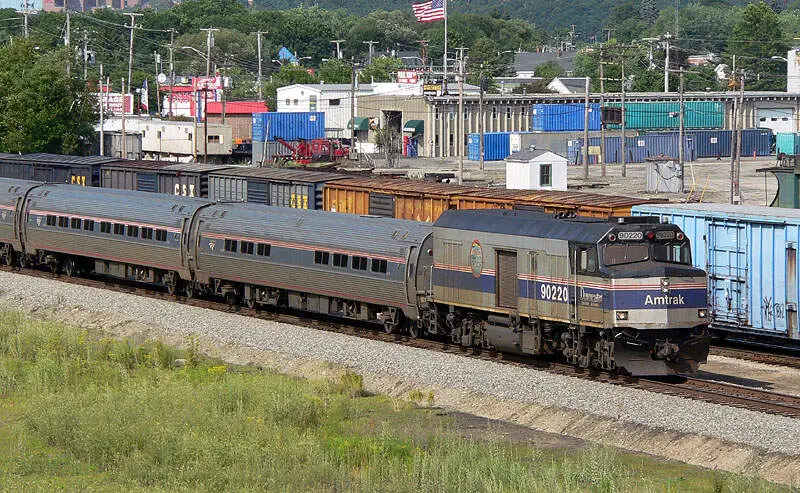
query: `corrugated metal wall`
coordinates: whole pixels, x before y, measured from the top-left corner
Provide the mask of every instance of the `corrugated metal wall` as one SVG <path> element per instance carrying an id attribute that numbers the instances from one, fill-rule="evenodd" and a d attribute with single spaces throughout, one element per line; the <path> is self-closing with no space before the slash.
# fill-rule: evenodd
<path id="1" fill-rule="evenodd" d="M 568 104 L 534 104 L 531 109 L 531 130 L 539 132 L 583 131 L 585 124 L 585 105 L 581 103 L 570 103 Z M 600 104 L 593 103 L 589 105 L 589 130 L 600 130 Z"/>

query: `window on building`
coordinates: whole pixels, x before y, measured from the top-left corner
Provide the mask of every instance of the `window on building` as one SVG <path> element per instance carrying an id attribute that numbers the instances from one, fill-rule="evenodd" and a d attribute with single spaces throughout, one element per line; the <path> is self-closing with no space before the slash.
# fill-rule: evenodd
<path id="1" fill-rule="evenodd" d="M 339 267 L 346 268 L 348 263 L 348 255 L 338 253 L 334 253 L 333 258 L 333 264 L 335 267 Z"/>
<path id="2" fill-rule="evenodd" d="M 59 227 L 68 228 L 69 226 L 69 217 L 59 216 L 58 219 L 58 225 Z"/>
<path id="3" fill-rule="evenodd" d="M 141 230 L 141 237 L 142 239 L 151 240 L 153 239 L 153 229 L 148 227 L 142 227 Z"/>
<path id="4" fill-rule="evenodd" d="M 366 257 L 358 256 L 352 256 L 352 268 L 355 270 L 362 270 L 367 271 L 368 260 Z"/>
<path id="5" fill-rule="evenodd" d="M 146 138 L 146 130 L 141 130 L 141 135 L 142 139 Z"/>
<path id="6" fill-rule="evenodd" d="M 552 186 L 552 173 L 551 164 L 540 164 L 540 186 Z"/>
<path id="7" fill-rule="evenodd" d="M 161 131 L 157 131 L 157 138 L 160 139 L 162 138 L 162 133 Z"/>
<path id="8" fill-rule="evenodd" d="M 498 113 L 497 107 L 492 106 L 492 114 L 491 118 L 496 120 Z"/>
<path id="9" fill-rule="evenodd" d="M 83 229 L 87 231 L 93 231 L 94 229 L 94 221 L 92 220 L 88 220 L 88 219 L 83 221 Z"/>
<path id="10" fill-rule="evenodd" d="M 437 108 L 439 107 L 435 108 L 435 120 L 439 120 L 439 108 Z"/>
<path id="11" fill-rule="evenodd" d="M 213 144 L 220 144 L 221 142 L 221 136 L 219 135 L 209 135 L 208 138 L 208 143 Z"/>
<path id="12" fill-rule="evenodd" d="M 286 106 L 288 106 L 292 103 L 291 102 L 290 98 L 286 98 L 285 102 Z"/>
<path id="13" fill-rule="evenodd" d="M 114 234 L 117 235 L 124 235 L 125 233 L 125 227 L 123 224 L 115 223 L 113 225 Z"/>
<path id="14" fill-rule="evenodd" d="M 293 102 L 294 106 L 298 106 L 299 102 L 298 99 L 294 99 Z"/>
<path id="15" fill-rule="evenodd" d="M 191 133 L 188 133 L 187 135 L 187 139 L 188 141 L 192 141 L 192 137 L 193 137 Z"/>
<path id="16" fill-rule="evenodd" d="M 506 110 L 506 117 L 507 119 L 511 119 L 512 115 L 512 109 L 511 107 L 507 107 Z"/>
<path id="17" fill-rule="evenodd" d="M 156 241 L 165 242 L 167 241 L 167 234 L 166 230 L 158 229 L 155 231 L 155 235 Z"/>
<path id="18" fill-rule="evenodd" d="M 137 226 L 127 226 L 127 236 L 132 237 L 138 237 L 139 235 L 139 227 Z"/>
<path id="19" fill-rule="evenodd" d="M 332 106 L 340 106 L 341 102 L 341 100 L 337 98 L 338 99 L 333 99 L 329 100 L 329 105 Z"/>
<path id="20" fill-rule="evenodd" d="M 271 245 L 269 244 L 265 244 L 259 243 L 257 247 L 257 255 L 260 256 L 270 256 L 271 252 Z"/>
<path id="21" fill-rule="evenodd" d="M 468 119 L 468 115 L 469 113 L 467 108 L 465 107 L 463 111 L 463 117 L 464 119 Z"/>
<path id="22" fill-rule="evenodd" d="M 57 220 L 56 216 L 52 215 L 47 215 L 46 218 L 46 225 L 49 226 L 54 226 L 57 224 Z"/>
<path id="23" fill-rule="evenodd" d="M 238 242 L 239 241 L 230 239 L 225 239 L 224 244 L 224 250 L 230 252 L 237 252 Z"/>
<path id="24" fill-rule="evenodd" d="M 387 260 L 379 259 L 372 259 L 372 264 L 371 268 L 372 272 L 382 273 L 386 273 L 387 271 L 388 264 Z"/>
<path id="25" fill-rule="evenodd" d="M 110 234 L 111 232 L 111 223 L 107 222 L 101 222 L 100 227 L 101 225 L 100 232 L 106 234 Z"/>
<path id="26" fill-rule="evenodd" d="M 80 218 L 71 218 L 70 223 L 71 230 L 72 229 L 81 229 L 82 222 Z"/>
<path id="27" fill-rule="evenodd" d="M 520 110 L 521 116 L 525 117 L 527 113 L 526 107 L 524 105 L 520 107 Z"/>
<path id="28" fill-rule="evenodd" d="M 254 251 L 254 242 L 242 241 L 240 245 L 240 253 L 250 255 L 252 255 Z"/>
<path id="29" fill-rule="evenodd" d="M 314 262 L 316 264 L 327 265 L 329 264 L 330 256 L 329 252 L 315 251 L 315 255 Z"/>

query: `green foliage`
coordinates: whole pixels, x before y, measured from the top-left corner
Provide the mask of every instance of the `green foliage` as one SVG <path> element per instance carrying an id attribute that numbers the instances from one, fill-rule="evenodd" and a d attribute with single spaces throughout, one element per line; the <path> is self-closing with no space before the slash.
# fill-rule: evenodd
<path id="1" fill-rule="evenodd" d="M 373 63 L 360 70 L 359 75 L 359 79 L 362 83 L 379 82 L 390 82 L 396 80 L 396 75 L 398 70 L 402 69 L 403 65 L 401 60 L 394 58 L 386 57 L 374 58 Z"/>
<path id="2" fill-rule="evenodd" d="M 737 67 L 745 71 L 746 82 L 745 87 L 751 90 L 785 90 L 785 78 L 786 68 L 784 62 L 770 59 L 773 55 L 784 56 L 789 47 L 779 21 L 779 17 L 768 4 L 761 2 L 750 4 L 743 9 L 740 20 L 733 27 L 732 36 L 728 44 L 728 53 L 737 55 Z"/>
<path id="3" fill-rule="evenodd" d="M 554 78 L 560 76 L 564 74 L 564 70 L 557 62 L 553 61 L 549 61 L 539 66 L 535 69 L 534 73 L 536 77 L 542 77 L 548 83 Z"/>
<path id="4" fill-rule="evenodd" d="M 319 80 L 329 84 L 349 84 L 352 80 L 352 70 L 351 65 L 343 60 L 333 58 L 324 62 L 317 71 L 316 74 Z"/>
<path id="5" fill-rule="evenodd" d="M 64 51 L 43 52 L 32 43 L 19 40 L 14 43 L 0 47 L 0 151 L 13 153 L 46 152 L 68 154 L 81 154 L 90 150 L 94 137 L 93 124 L 96 118 L 93 98 L 85 82 L 73 74 L 68 76 L 65 69 L 69 59 Z"/>

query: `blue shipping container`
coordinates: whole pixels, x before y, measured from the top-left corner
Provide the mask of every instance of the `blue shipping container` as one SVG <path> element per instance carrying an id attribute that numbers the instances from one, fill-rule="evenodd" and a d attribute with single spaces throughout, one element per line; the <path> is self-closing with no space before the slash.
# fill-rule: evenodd
<path id="1" fill-rule="evenodd" d="M 730 157 L 732 130 L 693 130 L 685 133 L 692 137 L 694 142 L 694 158 Z M 743 129 L 742 134 L 742 156 L 749 156 L 767 156 L 771 154 L 773 137 L 771 129 Z M 668 134 L 677 134 L 677 132 L 668 132 Z"/>
<path id="2" fill-rule="evenodd" d="M 511 154 L 510 149 L 510 132 L 494 132 L 490 133 L 484 133 L 484 161 L 490 161 L 503 160 Z M 480 134 L 468 134 L 468 159 L 472 161 L 480 161 Z"/>
<path id="3" fill-rule="evenodd" d="M 621 141 L 620 137 L 606 137 L 605 159 L 607 163 L 616 163 L 621 161 Z M 573 139 L 568 142 L 568 153 L 567 151 L 568 164 L 578 165 L 583 163 L 582 150 L 583 138 Z M 589 142 L 590 147 L 601 147 L 601 137 L 590 137 Z M 591 154 L 588 156 L 590 164 L 600 164 L 600 156 L 596 154 L 594 155 Z"/>
<path id="4" fill-rule="evenodd" d="M 252 116 L 252 141 L 263 142 L 265 141 L 265 136 L 264 113 L 254 113 Z"/>
<path id="5" fill-rule="evenodd" d="M 737 206 L 722 204 L 666 204 L 662 205 L 639 205 L 632 208 L 632 215 L 659 216 L 679 226 L 690 240 L 694 265 L 707 271 L 709 275 L 708 289 L 713 328 L 734 330 L 798 339 L 798 318 L 797 306 L 800 296 L 798 278 L 797 250 L 800 243 L 800 210 L 752 206 Z"/>
<path id="6" fill-rule="evenodd" d="M 779 132 L 776 137 L 776 150 L 777 154 L 796 155 L 800 154 L 800 134 L 796 133 Z"/>
<path id="7" fill-rule="evenodd" d="M 670 133 L 668 134 L 648 134 L 635 137 L 631 137 L 626 140 L 626 152 L 627 162 L 636 163 L 640 163 L 645 162 L 646 158 L 658 156 L 662 155 L 677 158 L 679 157 L 678 138 L 678 133 Z M 694 151 L 693 140 L 690 136 L 684 135 L 684 160 L 687 161 L 693 160 Z"/>
<path id="8" fill-rule="evenodd" d="M 569 104 L 534 104 L 531 109 L 531 130 L 539 132 L 583 131 L 585 122 L 585 107 L 583 103 L 571 103 Z M 600 130 L 601 113 L 599 104 L 595 103 L 589 105 L 589 131 L 595 131 Z"/>
<path id="9" fill-rule="evenodd" d="M 254 129 L 253 127 L 254 140 L 273 141 L 279 138 L 289 141 L 294 140 L 304 140 L 321 139 L 325 137 L 325 118 L 323 112 L 294 112 L 290 113 L 276 112 L 258 113 L 253 115 Z M 256 139 L 256 128 L 258 115 L 260 115 L 262 128 L 259 133 L 262 139 Z"/>

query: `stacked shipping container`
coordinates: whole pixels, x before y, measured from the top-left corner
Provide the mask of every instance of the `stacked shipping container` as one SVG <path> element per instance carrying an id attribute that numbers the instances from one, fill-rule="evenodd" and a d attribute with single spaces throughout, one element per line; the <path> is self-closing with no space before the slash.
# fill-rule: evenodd
<path id="1" fill-rule="evenodd" d="M 534 104 L 531 109 L 531 130 L 539 132 L 583 131 L 585 126 L 585 105 L 581 103 L 571 103 L 569 104 Z M 600 114 L 600 104 L 589 104 L 589 130 L 600 130 L 601 115 Z"/>

